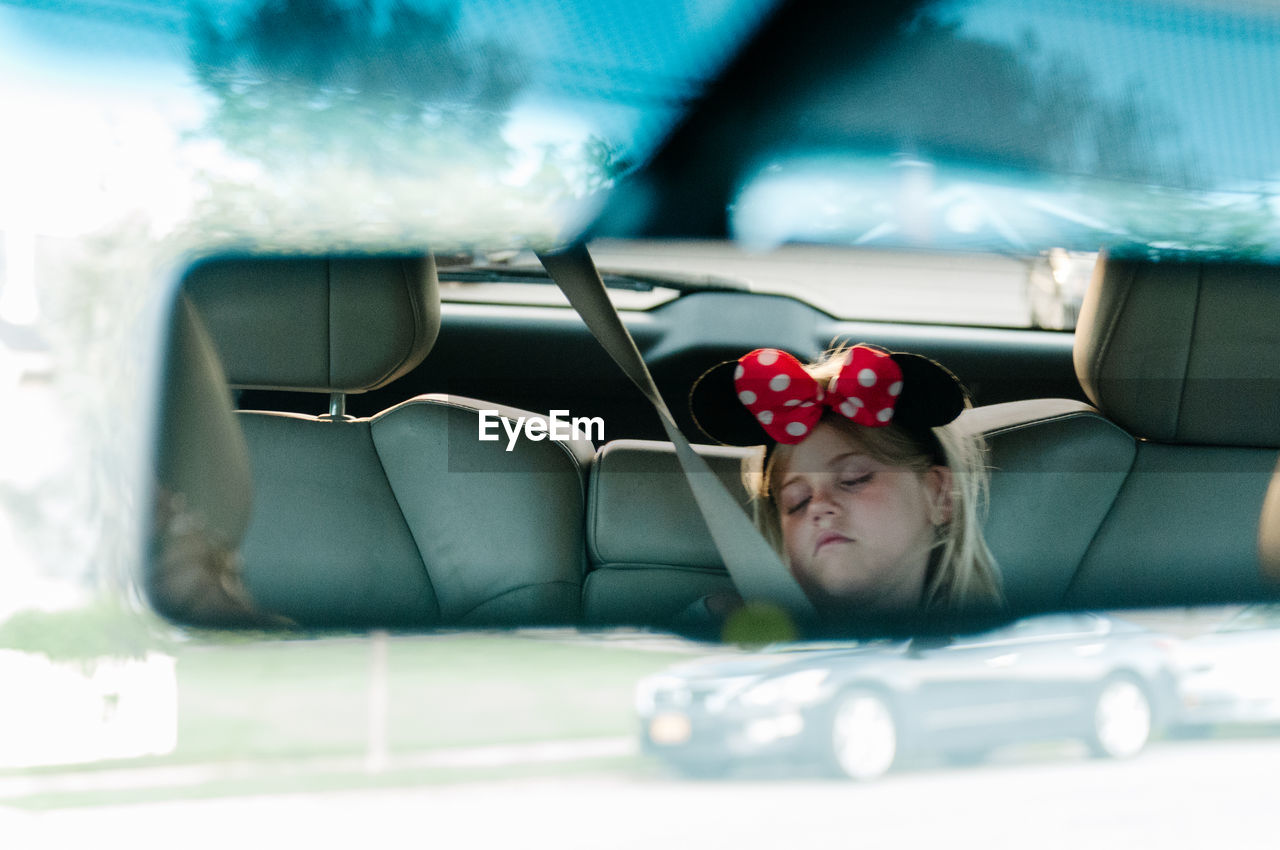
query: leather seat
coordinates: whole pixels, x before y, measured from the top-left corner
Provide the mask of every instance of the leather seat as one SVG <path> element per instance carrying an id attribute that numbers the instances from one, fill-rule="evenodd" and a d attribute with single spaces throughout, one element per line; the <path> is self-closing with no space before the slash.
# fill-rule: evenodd
<path id="1" fill-rule="evenodd" d="M 986 440 L 991 477 L 985 536 L 1002 574 L 1004 593 L 1011 613 L 1053 610 L 1062 606 L 1082 561 L 1110 511 L 1132 465 L 1136 450 L 1136 440 L 1086 403 L 1062 399 L 1039 399 L 979 407 L 964 411 L 957 425 L 980 435 Z"/>
<path id="2" fill-rule="evenodd" d="M 1104 414 L 1138 439 L 1133 466 L 1065 599 L 1071 605 L 1206 604 L 1247 600 L 1275 594 L 1277 587 L 1263 575 L 1258 549 L 1260 513 L 1280 442 L 1280 271 L 1258 264 L 1124 260 L 1102 257 L 1082 308 L 1075 346 L 1076 372 L 1087 394 Z"/>
<path id="3" fill-rule="evenodd" d="M 521 442 L 515 452 L 475 438 L 480 401 L 422 395 L 366 419 L 246 411 L 239 414 L 256 501 L 243 532 L 244 580 L 258 605 L 306 625 L 354 627 L 556 623 L 667 625 L 694 600 L 732 587 L 668 442 L 615 441 L 595 452 L 589 441 Z M 987 438 L 993 479 L 986 537 L 1000 565 L 1013 614 L 1060 608 L 1232 602 L 1276 593 L 1258 552 L 1267 550 L 1272 574 L 1280 579 L 1280 534 L 1258 520 L 1280 447 L 1280 293 L 1258 266 L 1100 259 L 1077 329 L 1076 360 L 1080 381 L 1094 404 L 1044 398 L 966 410 L 959 423 Z M 191 299 L 206 319 L 232 385 L 342 394 L 380 388 L 425 358 L 438 327 L 434 269 L 424 260 L 272 260 L 197 268 L 187 281 Z M 698 446 L 716 474 L 746 503 L 739 475 L 743 450 Z M 207 508 L 231 538 L 239 535 L 233 500 Z M 235 462 L 204 473 L 234 477 Z M 182 450 L 168 457 L 169 466 L 189 465 Z"/>
<path id="4" fill-rule="evenodd" d="M 1078 322 L 1075 352 L 1078 377 L 1093 404 L 1061 399 L 1036 399 L 970 409 L 958 425 L 984 437 L 990 449 L 991 491 L 985 535 L 1001 569 L 1010 612 L 1017 615 L 1057 609 L 1229 603 L 1277 595 L 1280 583 L 1280 472 L 1268 503 L 1270 524 L 1259 522 L 1280 449 L 1280 283 L 1270 268 L 1247 264 L 1122 261 L 1102 257 Z M 588 536 L 592 565 L 585 590 L 588 619 L 610 621 L 665 616 L 723 581 L 718 558 L 666 445 L 608 445 L 601 451 L 593 471 Z M 737 493 L 735 460 L 725 457 L 716 469 Z"/>
<path id="5" fill-rule="evenodd" d="M 443 396 L 419 396 L 368 418 L 255 411 L 238 412 L 253 476 L 253 508 L 243 539 L 244 582 L 257 606 L 308 627 L 401 627 L 578 622 L 585 560 L 583 521 L 585 510 L 584 473 L 595 448 L 587 441 L 520 441 L 509 453 L 504 442 L 478 441 L 478 410 L 500 406 Z M 232 387 L 293 390 L 341 396 L 380 388 L 419 364 L 429 351 L 440 326 L 435 266 L 429 259 L 352 258 L 224 261 L 194 268 L 186 282 L 186 291 L 207 325 Z M 501 407 L 504 416 L 533 415 Z"/>
<path id="6" fill-rule="evenodd" d="M 1103 257 L 1098 261 L 1076 330 L 1075 357 L 1078 378 L 1097 409 L 1067 401 L 1019 402 L 966 412 L 965 421 L 989 439 L 993 470 L 988 540 L 1005 576 L 1007 594 L 1015 613 L 1055 607 L 1085 608 L 1226 603 L 1275 594 L 1276 587 L 1264 576 L 1258 554 L 1259 515 L 1280 444 L 1280 290 L 1265 266 L 1116 260 Z"/>
<path id="7" fill-rule="evenodd" d="M 602 446 L 592 465 L 588 488 L 587 539 L 590 567 L 584 586 L 583 615 L 589 625 L 667 626 L 694 601 L 709 594 L 733 591 L 733 586 L 669 442 L 617 439 Z M 713 471 L 744 506 L 749 502 L 740 477 L 742 459 L 750 450 L 699 444 L 693 448 L 705 458 Z"/>

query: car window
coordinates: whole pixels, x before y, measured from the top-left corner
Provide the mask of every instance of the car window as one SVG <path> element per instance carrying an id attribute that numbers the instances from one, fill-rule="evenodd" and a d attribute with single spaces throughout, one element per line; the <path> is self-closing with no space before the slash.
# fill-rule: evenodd
<path id="1" fill-rule="evenodd" d="M 1273 10 L 1254 3 L 1225 7 L 1112 4 L 1096 7 L 1052 1 L 1029 3 L 965 1 L 924 4 L 888 13 L 862 30 L 876 40 L 874 53 L 854 56 L 835 36 L 813 40 L 805 57 L 796 56 L 782 39 L 761 45 L 724 83 L 728 93 L 669 150 L 700 159 L 718 198 L 697 198 L 668 182 L 672 204 L 652 211 L 647 227 L 658 233 L 671 219 L 724 230 L 759 249 L 794 241 L 1025 253 L 1028 247 L 1095 251 L 1100 243 L 1141 253 L 1147 249 L 1273 256 L 1277 231 L 1269 200 L 1275 106 L 1270 96 L 1277 31 Z M 818 80 L 800 83 L 764 70 L 785 57 L 808 68 L 827 67 Z M 731 152 L 714 160 L 715 124 L 740 128 Z M 751 89 L 771 120 L 752 124 L 736 95 Z M 683 174 L 674 161 L 656 173 L 659 180 Z M 1219 95 L 1224 86 L 1238 92 L 1230 107 Z M 795 26 L 817 25 L 818 13 Z"/>
<path id="2" fill-rule="evenodd" d="M 644 310 L 657 307 L 683 293 L 731 288 L 793 297 L 837 319 L 1073 331 L 1097 255 L 1055 248 L 1036 254 L 927 253 L 833 246 L 793 245 L 762 253 L 720 241 L 600 239 L 590 243 L 592 254 L 604 275 L 610 298 L 619 310 Z M 501 255 L 498 263 L 468 257 L 442 270 L 441 299 L 452 302 L 541 306 L 569 306 L 530 253 Z"/>

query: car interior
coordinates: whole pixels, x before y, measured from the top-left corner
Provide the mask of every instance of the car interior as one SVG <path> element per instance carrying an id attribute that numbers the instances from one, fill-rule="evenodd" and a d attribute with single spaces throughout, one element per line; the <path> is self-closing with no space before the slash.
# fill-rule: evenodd
<path id="1" fill-rule="evenodd" d="M 672 628 L 682 611 L 702 597 L 734 587 L 667 442 L 654 439 L 653 412 L 567 308 L 492 307 L 453 314 L 439 302 L 438 269 L 429 257 L 238 258 L 198 262 L 185 278 L 175 308 L 159 460 L 160 493 L 171 493 L 240 558 L 244 587 L 256 610 L 302 627 L 637 626 Z M 728 291 L 689 293 L 646 312 L 621 311 L 673 411 L 681 411 L 690 383 L 704 369 L 765 344 L 813 355 L 835 337 L 921 351 L 951 366 L 974 395 L 960 422 L 985 438 L 990 450 L 991 487 L 986 536 L 1003 574 L 1010 614 L 1273 599 L 1278 589 L 1263 561 L 1260 519 L 1280 447 L 1274 314 L 1280 298 L 1268 267 L 1248 264 L 1102 257 L 1098 260 L 1075 335 L 950 328 L 931 336 L 927 326 L 840 322 L 796 300 Z M 560 407 L 604 418 L 607 440 L 478 441 L 480 410 L 497 409 L 510 420 Z M 157 534 L 149 584 L 157 609 L 180 621 L 231 625 L 174 592 L 165 534 Z M 696 449 L 746 509 L 739 472 L 745 449 L 701 444 Z M 697 444 L 706 440 L 685 420 L 682 431 Z"/>
<path id="2" fill-rule="evenodd" d="M 134 843 L 362 845 L 417 830 L 472 846 L 635 846 L 823 846 L 849 834 L 869 845 L 1194 846 L 1274 846 L 1272 775 L 1280 755 L 1280 3 L 1245 0 L 815 0 L 44 0 L 0 4 L 0 101 L 0 380 L 12 405 L 0 462 L 0 678 L 13 696 L 0 701 L 0 832 L 5 846 L 74 846 L 126 827 Z M 805 502 L 876 480 L 915 500 L 872 489 L 862 520 L 801 528 L 816 569 L 800 563 L 783 474 L 767 542 L 743 477 L 761 449 L 720 444 L 692 389 L 710 371 L 768 347 L 808 360 L 857 342 L 931 358 L 955 374 L 970 396 L 954 427 L 982 439 L 990 478 L 975 544 L 966 476 L 927 467 L 953 450 L 908 411 L 951 406 L 952 393 L 866 407 L 899 422 L 814 465 Z M 792 414 L 752 407 L 780 369 L 723 407 L 782 433 Z M 779 402 L 847 404 L 791 369 Z M 589 426 L 581 433 L 517 431 L 559 413 Z M 912 438 L 915 457 L 875 452 L 875 437 Z M 873 542 L 851 558 L 816 555 L 854 535 Z M 984 542 L 999 573 L 1006 607 L 994 609 Z M 904 369 L 865 399 L 915 386 Z M 731 799 L 746 817 L 708 819 Z M 537 828 L 570 799 L 573 815 Z"/>

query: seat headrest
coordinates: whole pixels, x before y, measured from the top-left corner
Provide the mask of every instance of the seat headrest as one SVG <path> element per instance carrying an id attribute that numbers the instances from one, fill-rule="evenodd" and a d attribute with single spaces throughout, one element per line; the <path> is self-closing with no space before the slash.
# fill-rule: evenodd
<path id="1" fill-rule="evenodd" d="M 1099 259 L 1081 311 L 1074 344 L 1075 371 L 1088 397 L 1108 417 L 1135 435 L 1159 442 L 1229 446 L 1280 447 L 1280 268 L 1246 263 L 1126 260 L 1103 257 Z"/>
<path id="2" fill-rule="evenodd" d="M 423 360 L 435 342 L 441 321 L 435 262 L 429 257 L 349 257 L 341 258 L 251 258 L 215 259 L 195 266 L 183 284 L 206 326 L 218 351 L 230 385 L 239 388 L 358 393 L 379 388 L 411 370 Z"/>

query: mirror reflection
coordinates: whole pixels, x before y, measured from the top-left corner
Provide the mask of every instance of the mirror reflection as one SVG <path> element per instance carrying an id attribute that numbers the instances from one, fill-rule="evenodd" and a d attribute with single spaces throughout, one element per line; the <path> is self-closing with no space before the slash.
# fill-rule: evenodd
<path id="1" fill-rule="evenodd" d="M 1258 551 L 1260 517 L 1275 463 L 1271 425 L 1243 413 L 1273 403 L 1273 382 L 1183 374 L 1183 351 L 1170 350 L 1163 365 L 1150 354 L 1148 315 L 1173 313 L 1198 331 L 1189 343 L 1207 363 L 1249 359 L 1230 338 L 1207 332 L 1222 304 L 1268 303 L 1275 288 L 1254 283 L 1269 267 L 1097 258 L 1074 338 L 992 330 L 834 322 L 801 299 L 754 293 L 748 281 L 700 286 L 666 272 L 605 269 L 623 325 L 630 326 L 665 399 L 686 401 L 675 421 L 725 493 L 728 507 L 710 508 L 695 494 L 700 473 L 684 471 L 651 406 L 568 308 L 543 294 L 518 304 L 520 290 L 554 291 L 552 275 L 533 266 L 452 255 L 444 265 L 424 256 L 234 257 L 199 262 L 187 275 L 177 299 L 165 387 L 150 587 L 158 609 L 184 623 L 315 628 L 432 628 L 551 625 L 636 626 L 753 644 L 800 637 L 971 633 L 1012 617 L 1057 610 L 1216 603 L 1272 598 L 1277 590 Z M 441 302 L 444 287 L 497 285 L 503 297 Z M 821 258 L 856 269 L 861 253 L 834 250 Z M 1192 273 L 1209 282 L 1204 293 L 1177 294 Z M 789 259 L 795 280 L 803 280 L 810 257 Z M 1025 300 L 1038 265 L 1032 262 L 1017 294 Z M 761 547 L 744 559 L 733 542 L 748 539 Z M 626 296 L 666 291 L 654 301 L 628 304 Z M 646 246 L 627 245 L 633 266 Z M 912 285 L 907 254 L 899 279 Z"/>

